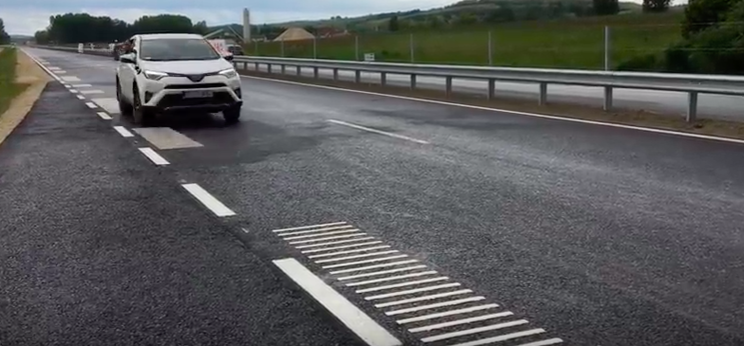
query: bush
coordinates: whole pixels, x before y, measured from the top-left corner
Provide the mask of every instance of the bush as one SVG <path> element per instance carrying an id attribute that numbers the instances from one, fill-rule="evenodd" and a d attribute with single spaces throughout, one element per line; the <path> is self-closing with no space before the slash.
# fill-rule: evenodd
<path id="1" fill-rule="evenodd" d="M 650 54 L 646 55 L 638 56 L 628 59 L 617 66 L 617 70 L 622 71 L 652 72 L 658 71 L 661 67 L 661 63 L 656 55 Z"/>

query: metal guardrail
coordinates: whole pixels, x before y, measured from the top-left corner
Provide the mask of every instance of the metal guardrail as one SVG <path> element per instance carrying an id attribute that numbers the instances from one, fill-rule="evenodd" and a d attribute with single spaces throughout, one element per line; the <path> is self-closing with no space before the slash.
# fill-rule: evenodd
<path id="1" fill-rule="evenodd" d="M 626 72 L 524 68 L 419 64 L 351 61 L 249 56 L 235 56 L 232 63 L 238 67 L 241 63 L 246 70 L 249 63 L 255 66 L 257 71 L 261 65 L 266 65 L 270 74 L 274 66 L 279 66 L 283 75 L 287 66 L 295 67 L 298 76 L 303 68 L 312 68 L 315 79 L 319 78 L 319 69 L 328 69 L 333 71 L 333 79 L 338 80 L 338 71 L 355 71 L 355 82 L 361 83 L 361 72 L 379 73 L 380 83 L 385 86 L 387 74 L 410 75 L 410 88 L 415 89 L 417 76 L 426 76 L 441 77 L 445 79 L 445 91 L 448 96 L 452 93 L 452 79 L 471 79 L 484 80 L 488 82 L 487 98 L 491 99 L 495 97 L 495 85 L 496 81 L 507 82 L 531 82 L 539 85 L 538 103 L 543 106 L 547 101 L 547 84 L 553 84 L 604 87 L 604 98 L 603 109 L 607 111 L 612 109 L 614 88 L 684 92 L 688 94 L 688 101 L 686 118 L 689 123 L 695 121 L 697 113 L 698 93 L 711 94 L 744 96 L 744 76 Z M 100 55 L 111 55 L 110 51 L 88 50 L 84 53 Z M 78 50 L 65 47 L 41 47 L 62 50 Z"/>

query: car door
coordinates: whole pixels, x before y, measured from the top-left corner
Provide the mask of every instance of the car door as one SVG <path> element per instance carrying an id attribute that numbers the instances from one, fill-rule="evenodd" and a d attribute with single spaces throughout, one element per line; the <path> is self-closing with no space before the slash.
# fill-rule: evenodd
<path id="1" fill-rule="evenodd" d="M 132 92 L 134 83 L 134 79 L 136 75 L 135 68 L 136 64 L 124 63 L 120 62 L 118 67 L 119 71 L 119 80 L 122 94 L 130 103 L 133 99 L 133 94 Z M 135 63 L 137 60 L 137 51 L 136 47 L 137 41 L 135 36 L 126 41 L 126 49 L 124 54 L 128 54 L 135 53 Z"/>

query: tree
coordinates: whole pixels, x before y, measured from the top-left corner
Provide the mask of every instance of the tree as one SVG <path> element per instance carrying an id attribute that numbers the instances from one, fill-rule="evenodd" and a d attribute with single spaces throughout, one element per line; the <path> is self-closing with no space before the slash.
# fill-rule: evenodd
<path id="1" fill-rule="evenodd" d="M 682 23 L 682 36 L 687 39 L 694 34 L 703 30 L 721 21 L 730 7 L 740 0 L 690 0 L 685 10 L 685 17 Z"/>
<path id="2" fill-rule="evenodd" d="M 393 16 L 389 19 L 388 26 L 388 30 L 391 31 L 398 31 L 399 29 L 399 27 L 398 16 Z"/>
<path id="3" fill-rule="evenodd" d="M 619 13 L 619 5 L 618 0 L 593 0 L 593 10 L 596 15 L 613 15 Z"/>
<path id="4" fill-rule="evenodd" d="M 642 6 L 643 12 L 663 12 L 668 11 L 671 0 L 643 0 Z"/>
<path id="5" fill-rule="evenodd" d="M 1 17 L 0 19 L 0 44 L 6 44 L 10 43 L 10 37 L 6 31 L 5 30 L 4 23 Z"/>

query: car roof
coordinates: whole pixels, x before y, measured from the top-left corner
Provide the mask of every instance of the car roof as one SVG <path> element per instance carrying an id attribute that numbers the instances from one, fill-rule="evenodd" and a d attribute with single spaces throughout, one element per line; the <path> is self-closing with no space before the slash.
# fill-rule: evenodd
<path id="1" fill-rule="evenodd" d="M 166 33 L 162 34 L 143 34 L 139 35 L 142 40 L 147 40 L 168 39 L 203 39 L 203 36 L 198 34 L 184 33 Z"/>

